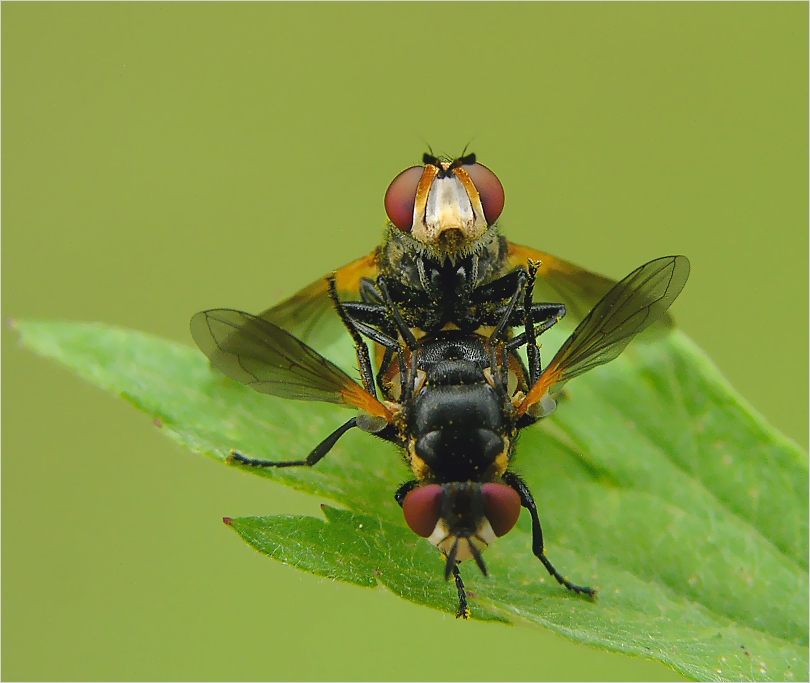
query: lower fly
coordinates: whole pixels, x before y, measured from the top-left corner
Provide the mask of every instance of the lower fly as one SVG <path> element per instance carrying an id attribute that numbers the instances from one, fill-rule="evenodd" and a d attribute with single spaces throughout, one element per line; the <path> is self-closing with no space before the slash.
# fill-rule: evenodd
<path id="1" fill-rule="evenodd" d="M 685 256 L 669 256 L 644 264 L 615 285 L 580 323 L 546 367 L 541 366 L 537 336 L 557 322 L 565 310 L 563 305 L 531 303 L 537 263 L 501 284 L 513 287 L 487 331 L 440 330 L 417 339 L 387 291 L 384 279 L 376 284 L 387 315 L 386 324 L 373 325 L 364 308 L 339 301 L 334 278 L 329 281 L 333 304 L 354 342 L 363 386 L 293 335 L 263 318 L 224 308 L 197 313 L 191 320 L 192 337 L 216 369 L 258 391 L 286 398 L 329 402 L 357 409 L 357 414 L 334 431 L 303 459 L 279 462 L 255 459 L 233 452 L 229 461 L 252 467 L 312 467 L 324 458 L 342 435 L 355 427 L 398 445 L 413 477 L 394 493 L 409 528 L 438 547 L 444 557 L 444 577 L 454 577 L 458 598 L 457 617 L 468 618 L 468 600 L 458 565 L 471 559 L 485 576 L 488 572 L 483 555 L 489 545 L 515 527 L 522 508 L 531 516 L 533 553 L 559 583 L 574 592 L 593 597 L 595 589 L 570 582 L 556 569 L 546 555 L 538 508 L 526 482 L 510 469 L 519 432 L 552 413 L 560 390 L 567 381 L 617 357 L 635 336 L 663 317 L 685 285 L 690 265 Z M 365 338 L 385 348 L 389 366 L 374 371 Z M 516 352 L 525 345 L 529 362 L 525 365 Z M 512 338 L 511 327 L 522 327 L 522 332 Z"/>

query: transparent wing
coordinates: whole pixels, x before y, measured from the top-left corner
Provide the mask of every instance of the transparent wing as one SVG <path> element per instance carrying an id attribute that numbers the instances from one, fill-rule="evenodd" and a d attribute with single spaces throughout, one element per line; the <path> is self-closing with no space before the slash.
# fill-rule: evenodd
<path id="1" fill-rule="evenodd" d="M 258 317 L 270 322 L 288 331 L 300 339 L 311 343 L 316 340 L 321 344 L 327 344 L 338 337 L 342 328 L 329 295 L 328 278 L 324 276 L 299 291 L 280 303 L 260 313 Z M 342 298 L 357 299 L 362 278 L 369 278 L 375 280 L 379 273 L 378 262 L 378 250 L 375 251 L 340 268 L 335 272 L 338 295 Z"/>
<path id="2" fill-rule="evenodd" d="M 263 319 L 243 312 L 227 309 L 214 309 L 194 314 L 190 326 L 194 341 L 215 367 L 229 377 L 260 392 L 284 398 L 326 402 L 359 408 L 373 415 L 390 418 L 390 413 L 378 400 L 367 392 L 339 368 L 295 337 L 278 326 Z"/>
<path id="3" fill-rule="evenodd" d="M 576 323 L 582 320 L 611 289 L 615 285 L 616 281 L 544 252 L 507 241 L 507 260 L 511 269 L 520 266 L 526 266 L 529 259 L 541 262 L 534 288 L 534 301 L 542 303 L 549 302 L 559 302 L 566 304 L 567 314 L 562 323 L 571 322 Z M 656 326 L 665 329 L 675 325 L 671 315 L 663 314 Z"/>
<path id="4" fill-rule="evenodd" d="M 519 408 L 520 415 L 540 401 L 546 393 L 556 394 L 565 382 L 591 369 L 615 359 L 626 347 L 634 337 L 661 318 L 683 289 L 689 276 L 690 266 L 686 256 L 669 256 L 654 260 L 636 269 L 611 289 L 590 312 L 566 341 L 546 368 Z"/>

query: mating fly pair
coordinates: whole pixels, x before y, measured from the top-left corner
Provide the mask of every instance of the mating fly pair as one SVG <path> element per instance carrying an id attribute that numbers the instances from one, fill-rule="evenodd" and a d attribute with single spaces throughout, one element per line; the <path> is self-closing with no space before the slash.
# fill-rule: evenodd
<path id="1" fill-rule="evenodd" d="M 477 330 L 437 329 L 418 339 L 391 296 L 384 277 L 378 277 L 375 293 L 383 303 L 341 303 L 334 275 L 326 286 L 332 303 L 355 342 L 363 386 L 282 327 L 262 317 L 222 308 L 196 314 L 191 321 L 192 336 L 215 368 L 258 391 L 285 398 L 328 402 L 358 409 L 358 414 L 333 432 L 303 460 L 276 462 L 256 460 L 234 453 L 231 461 L 262 467 L 313 466 L 324 457 L 346 431 L 356 427 L 400 446 L 414 477 L 394 494 L 411 529 L 440 548 L 446 557 L 445 577 L 454 576 L 459 600 L 458 617 L 468 617 L 467 599 L 457 563 L 471 558 L 486 575 L 482 552 L 494 539 L 512 530 L 524 506 L 532 517 L 533 552 L 556 580 L 573 591 L 592 595 L 594 590 L 567 581 L 546 558 L 538 512 L 527 484 L 510 469 L 517 433 L 554 411 L 556 395 L 566 381 L 617 357 L 636 335 L 662 318 L 687 281 L 690 263 L 681 255 L 649 261 L 612 287 L 582 321 L 545 368 L 541 368 L 536 336 L 557 322 L 565 306 L 532 304 L 537 264 L 508 277 L 515 286 L 512 296 L 493 311 L 476 316 Z M 374 373 L 363 335 L 384 346 L 389 363 Z M 528 368 L 515 352 L 526 345 Z M 523 331 L 512 339 L 510 328 L 522 327 Z M 380 306 L 387 312 L 385 323 L 380 323 Z"/>
<path id="2" fill-rule="evenodd" d="M 234 453 L 231 461 L 266 467 L 311 466 L 323 458 L 346 430 L 357 427 L 400 445 L 415 478 L 396 492 L 410 528 L 438 545 L 446 555 L 445 576 L 454 575 L 459 597 L 459 616 L 467 616 L 466 597 L 456 561 L 472 559 L 485 571 L 481 553 L 491 540 L 511 530 L 523 505 L 532 515 L 533 551 L 554 577 L 571 590 L 591 594 L 591 589 L 570 583 L 557 572 L 545 556 L 539 517 L 527 485 L 509 469 L 518 432 L 555 409 L 554 396 L 565 381 L 616 357 L 637 333 L 659 321 L 671 325 L 666 310 L 686 283 L 689 267 L 685 256 L 666 257 L 646 264 L 618 283 L 540 251 L 511 243 L 499 234 L 495 222 L 504 206 L 504 190 L 495 174 L 470 155 L 453 160 L 424 155 L 423 164 L 401 172 L 390 185 L 384 199 L 389 222 L 383 244 L 367 256 L 350 263 L 256 317 L 239 311 L 219 310 L 198 313 L 192 320 L 192 333 L 197 344 L 223 373 L 264 393 L 290 398 L 331 402 L 359 409 L 359 413 L 330 435 L 303 460 L 288 462 L 257 461 Z M 302 341 L 323 325 L 328 310 L 336 310 L 355 341 L 363 385 L 359 385 Z M 570 318 L 583 321 L 543 371 L 535 338 L 567 312 Z M 374 372 L 362 334 L 386 351 Z M 527 346 L 528 369 L 515 351 Z M 524 329 L 512 339 L 511 328 Z"/>

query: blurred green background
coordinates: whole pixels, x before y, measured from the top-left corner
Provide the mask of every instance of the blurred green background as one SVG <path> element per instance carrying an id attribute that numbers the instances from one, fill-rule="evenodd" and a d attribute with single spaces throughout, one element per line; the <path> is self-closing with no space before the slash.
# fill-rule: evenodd
<path id="1" fill-rule="evenodd" d="M 618 278 L 652 257 L 683 252 L 692 259 L 692 279 L 673 309 L 680 324 L 712 357 L 745 398 L 788 435 L 806 446 L 808 409 L 807 8 L 805 3 L 232 4 L 2 3 L 2 316 L 99 321 L 147 331 L 189 344 L 188 319 L 194 311 L 222 305 L 257 312 L 333 268 L 372 250 L 385 223 L 381 199 L 389 181 L 427 148 L 455 155 L 466 145 L 499 175 L 508 193 L 501 226 L 509 237 Z M 3 327 L 2 629 L 3 679 L 678 679 L 662 665 L 578 646 L 547 632 L 468 622 L 401 602 L 383 590 L 365 590 L 305 575 L 251 552 L 220 520 L 222 516 L 282 513 L 319 515 L 317 501 L 178 449 L 134 409 L 16 346 L 16 334 Z"/>

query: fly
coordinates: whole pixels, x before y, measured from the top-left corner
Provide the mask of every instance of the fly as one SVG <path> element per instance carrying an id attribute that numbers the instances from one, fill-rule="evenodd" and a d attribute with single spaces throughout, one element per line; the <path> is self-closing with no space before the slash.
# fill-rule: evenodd
<path id="1" fill-rule="evenodd" d="M 497 223 L 505 204 L 504 188 L 494 172 L 479 162 L 474 153 L 451 159 L 424 154 L 421 166 L 410 167 L 397 175 L 388 188 L 384 202 L 388 220 L 383 243 L 368 254 L 334 271 L 335 286 L 340 299 L 378 306 L 384 302 L 378 284 L 381 277 L 408 326 L 428 334 L 451 325 L 470 331 L 476 329 L 476 316 L 490 304 L 503 307 L 514 283 L 504 286 L 503 277 L 528 268 L 529 261 L 538 261 L 535 301 L 561 303 L 572 321 L 579 322 L 616 282 L 544 252 L 510 242 L 499 233 Z M 307 340 L 315 338 L 330 318 L 329 311 L 333 309 L 326 275 L 259 316 Z M 669 315 L 663 315 L 662 324 L 671 325 Z"/>
<path id="2" fill-rule="evenodd" d="M 518 282 L 492 331 L 438 330 L 418 338 L 390 299 L 384 299 L 397 334 L 355 319 L 356 310 L 340 302 L 337 276 L 327 279 L 329 297 L 355 344 L 363 386 L 295 336 L 266 318 L 224 308 L 197 313 L 191 320 L 192 337 L 216 369 L 258 391 L 285 398 L 328 402 L 356 409 L 357 413 L 300 460 L 278 462 L 253 459 L 234 451 L 229 462 L 255 467 L 316 466 L 344 433 L 356 427 L 399 446 L 413 477 L 394 493 L 409 528 L 438 547 L 444 555 L 444 578 L 453 576 L 458 597 L 457 617 L 468 618 L 468 600 L 458 565 L 471 559 L 486 576 L 485 548 L 515 526 L 522 507 L 532 516 L 533 553 L 558 582 L 574 592 L 592 596 L 595 589 L 567 581 L 546 556 L 538 509 L 527 484 L 510 468 L 519 432 L 554 412 L 560 390 L 566 382 L 617 357 L 637 334 L 662 319 L 687 282 L 690 264 L 684 255 L 659 258 L 640 267 L 612 287 L 579 324 L 545 368 L 541 367 L 537 336 L 557 322 L 556 310 L 539 308 L 532 301 L 539 264 L 529 262 L 525 281 Z M 364 335 L 389 350 L 392 360 L 383 378 L 372 367 Z M 524 330 L 513 338 L 507 330 L 520 318 Z M 529 364 L 524 364 L 515 351 L 525 345 Z"/>

